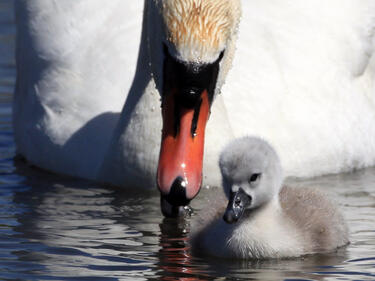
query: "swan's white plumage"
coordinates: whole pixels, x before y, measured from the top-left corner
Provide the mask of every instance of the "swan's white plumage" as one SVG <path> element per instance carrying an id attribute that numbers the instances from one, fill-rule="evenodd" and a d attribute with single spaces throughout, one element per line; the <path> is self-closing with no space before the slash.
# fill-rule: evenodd
<path id="1" fill-rule="evenodd" d="M 154 185 L 160 138 L 161 122 L 158 73 L 161 62 L 159 49 L 153 47 L 149 54 L 145 45 L 154 43 L 158 36 L 143 40 L 137 67 L 138 48 L 141 36 L 143 1 L 112 1 L 104 4 L 100 1 L 71 0 L 61 1 L 37 0 L 17 2 L 17 83 L 14 102 L 14 117 L 15 137 L 18 151 L 34 164 L 53 171 L 120 184 L 129 178 L 140 185 Z M 204 176 L 205 184 L 219 184 L 220 178 L 216 167 L 218 152 L 228 139 L 245 134 L 260 135 L 270 140 L 281 156 L 287 175 L 307 176 L 342 171 L 375 164 L 375 132 L 374 83 L 375 63 L 374 54 L 375 3 L 371 0 L 341 0 L 305 2 L 297 0 L 285 2 L 252 0 L 242 2 L 242 15 L 234 61 L 220 95 L 215 100 L 207 130 Z M 153 35 L 158 34 L 154 1 L 146 0 L 145 29 L 157 28 Z M 128 104 L 120 115 L 125 100 Z"/>
<path id="2" fill-rule="evenodd" d="M 315 1 L 311 2 L 299 1 L 280 2 L 272 1 L 247 1 L 243 6 L 243 18 L 240 24 L 240 31 L 233 68 L 229 72 L 226 83 L 223 88 L 223 95 L 232 127 L 236 136 L 251 134 L 263 136 L 270 140 L 280 154 L 287 175 L 308 176 L 345 171 L 374 164 L 375 154 L 375 129 L 373 125 L 375 121 L 375 60 L 374 55 L 375 1 Z"/>
<path id="3" fill-rule="evenodd" d="M 73 0 L 61 1 L 39 0 L 35 1 L 18 1 L 16 5 L 18 34 L 17 61 L 18 72 L 14 103 L 14 115 L 15 135 L 18 151 L 34 164 L 58 172 L 94 179 L 104 157 L 116 123 L 132 83 L 136 66 L 141 28 L 143 3 L 139 1 L 111 1 L 103 5 L 102 1 L 77 1 Z M 86 124 L 101 115 L 102 122 L 93 122 L 91 127 L 81 132 L 84 136 L 76 135 Z"/>

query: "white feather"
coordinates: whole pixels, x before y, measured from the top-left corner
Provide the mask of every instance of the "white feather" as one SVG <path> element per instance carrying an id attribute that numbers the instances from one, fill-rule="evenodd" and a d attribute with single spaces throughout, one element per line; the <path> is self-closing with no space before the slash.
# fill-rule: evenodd
<path id="1" fill-rule="evenodd" d="M 31 163 L 52 171 L 124 185 L 128 182 L 144 186 L 154 186 L 160 140 L 161 120 L 159 96 L 160 82 L 161 48 L 154 47 L 161 33 L 154 0 L 146 0 L 144 30 L 153 29 L 152 37 L 144 38 L 137 62 L 141 34 L 143 1 L 112 1 L 104 3 L 98 0 L 61 0 L 17 1 L 17 83 L 14 102 L 14 128 L 18 152 L 26 157 Z M 375 164 L 375 135 L 374 80 L 375 66 L 374 51 L 375 3 L 371 0 L 302 1 L 250 0 L 242 2 L 242 15 L 232 70 L 229 64 L 222 66 L 218 87 L 225 83 L 214 103 L 206 135 L 204 174 L 204 184 L 219 185 L 220 177 L 216 164 L 220 150 L 229 139 L 246 134 L 259 135 L 269 139 L 281 156 L 287 175 L 306 176 L 345 171 Z M 227 47 L 234 50 L 234 38 Z"/>

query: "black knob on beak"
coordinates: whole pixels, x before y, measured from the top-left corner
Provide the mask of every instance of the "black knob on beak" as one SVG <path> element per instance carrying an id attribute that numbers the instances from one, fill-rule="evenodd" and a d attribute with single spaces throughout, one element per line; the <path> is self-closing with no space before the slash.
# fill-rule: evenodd
<path id="1" fill-rule="evenodd" d="M 174 180 L 174 181 L 172 185 L 168 194 L 163 196 L 168 202 L 170 204 L 174 206 L 184 206 L 189 204 L 190 200 L 187 198 L 186 193 L 185 182 L 183 178 L 179 176 Z"/>

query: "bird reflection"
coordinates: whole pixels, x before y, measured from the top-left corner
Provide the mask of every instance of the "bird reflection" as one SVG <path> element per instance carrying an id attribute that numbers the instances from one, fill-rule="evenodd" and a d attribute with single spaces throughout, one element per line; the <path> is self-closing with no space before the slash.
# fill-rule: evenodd
<path id="1" fill-rule="evenodd" d="M 14 249 L 10 251 L 15 258 L 22 262 L 22 268 L 36 268 L 35 274 L 42 274 L 59 279 L 99 277 L 117 278 L 156 278 L 160 280 L 211 280 L 215 278 L 241 278 L 261 280 L 278 280 L 283 277 L 294 276 L 299 278 L 324 279 L 325 275 L 315 275 L 319 272 L 334 271 L 332 265 L 342 263 L 346 258 L 345 252 L 319 256 L 307 257 L 301 259 L 274 261 L 236 261 L 197 256 L 190 251 L 189 237 L 194 220 L 199 219 L 203 206 L 211 206 L 207 201 L 209 190 L 203 191 L 196 200 L 195 216 L 180 218 L 163 218 L 160 210 L 158 191 L 140 191 L 119 189 L 98 185 L 91 182 L 58 176 L 30 168 L 22 162 L 16 165 L 17 184 L 23 188 L 12 188 L 12 205 L 20 207 L 14 213 L 15 223 L 9 226 L 14 233 L 12 239 L 21 243 L 14 243 Z M 33 275 L 31 279 L 44 279 Z"/>
<path id="2" fill-rule="evenodd" d="M 16 164 L 17 172 L 23 178 L 21 184 L 28 187 L 25 191 L 14 193 L 13 203 L 23 205 L 25 211 L 17 215 L 18 225 L 13 229 L 18 233 L 17 237 L 29 242 L 32 247 L 25 245 L 25 250 L 17 252 L 19 259 L 37 260 L 39 264 L 48 275 L 67 278 L 72 277 L 96 277 L 103 276 L 115 278 L 121 277 L 142 277 L 155 275 L 154 266 L 156 260 L 152 258 L 152 253 L 158 252 L 159 246 L 151 239 L 159 234 L 158 226 L 160 215 L 156 215 L 155 208 L 147 208 L 149 201 L 154 195 L 143 192 L 129 192 L 99 185 L 86 181 L 58 176 L 30 168 L 21 162 Z M 141 220 L 142 215 L 147 219 Z"/>
<path id="3" fill-rule="evenodd" d="M 161 249 L 159 250 L 160 266 L 164 273 L 160 280 L 175 280 L 179 278 L 183 280 L 195 280 L 191 275 L 195 272 L 192 266 L 192 258 L 188 241 L 190 228 L 189 221 L 185 218 L 165 218 L 160 225 L 160 243 Z"/>

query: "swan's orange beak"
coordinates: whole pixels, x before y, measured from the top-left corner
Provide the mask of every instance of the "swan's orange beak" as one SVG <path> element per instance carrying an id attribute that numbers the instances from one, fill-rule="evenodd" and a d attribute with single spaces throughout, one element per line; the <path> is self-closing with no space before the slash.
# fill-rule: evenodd
<path id="1" fill-rule="evenodd" d="M 162 198 L 162 202 L 166 201 L 173 206 L 185 206 L 197 195 L 200 189 L 202 181 L 202 172 L 204 149 L 204 141 L 206 124 L 208 120 L 219 68 L 219 62 L 222 56 L 215 62 L 211 64 L 197 65 L 180 62 L 170 56 L 166 50 L 166 58 L 164 64 L 163 90 L 162 99 L 162 111 L 163 125 L 161 146 L 157 176 L 157 182 Z"/>
<path id="2" fill-rule="evenodd" d="M 163 123 L 162 139 L 157 176 L 158 176 L 158 186 L 161 193 L 171 205 L 180 206 L 187 205 L 199 192 L 202 180 L 202 171 L 204 148 L 204 139 L 206 123 L 209 117 L 210 105 L 207 90 L 204 90 L 198 103 L 195 108 L 182 108 L 179 110 L 174 109 L 177 105 L 175 103 L 177 93 L 175 89 L 167 97 L 162 109 Z M 178 111 L 180 116 L 176 119 L 174 115 Z M 176 125 L 174 122 L 180 122 Z"/>

